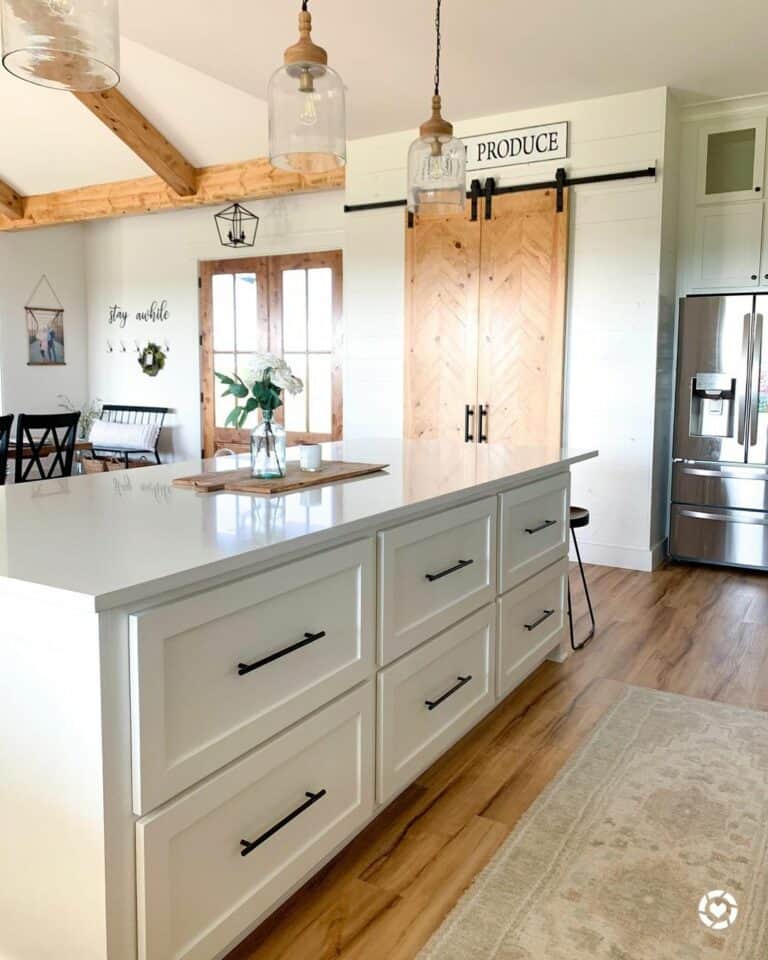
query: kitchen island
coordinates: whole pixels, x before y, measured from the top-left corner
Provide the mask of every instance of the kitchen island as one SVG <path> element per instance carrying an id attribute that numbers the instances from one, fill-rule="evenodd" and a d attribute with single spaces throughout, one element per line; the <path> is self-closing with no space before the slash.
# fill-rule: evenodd
<path id="1" fill-rule="evenodd" d="M 201 495 L 172 485 L 173 478 L 232 466 L 231 460 L 182 464 L 0 488 L 0 595 L 3 613 L 3 669 L 0 681 L 0 806 L 4 827 L 0 890 L 0 956 L 21 960 L 213 960 L 224 955 L 547 657 L 565 655 L 570 466 L 596 453 L 413 441 L 368 440 L 327 446 L 326 458 L 390 464 L 384 474 L 271 498 L 227 494 Z"/>

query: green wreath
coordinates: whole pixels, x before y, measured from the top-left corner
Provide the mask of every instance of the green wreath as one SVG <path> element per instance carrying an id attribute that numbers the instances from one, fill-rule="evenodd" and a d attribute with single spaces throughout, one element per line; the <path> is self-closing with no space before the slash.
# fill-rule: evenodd
<path id="1" fill-rule="evenodd" d="M 138 361 L 143 373 L 151 377 L 156 377 L 160 371 L 164 369 L 166 361 L 166 355 L 159 345 L 150 341 L 140 353 Z"/>

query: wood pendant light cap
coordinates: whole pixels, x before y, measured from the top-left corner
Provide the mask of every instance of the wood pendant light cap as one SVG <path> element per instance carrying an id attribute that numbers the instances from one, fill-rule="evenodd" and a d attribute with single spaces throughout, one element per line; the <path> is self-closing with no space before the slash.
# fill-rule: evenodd
<path id="1" fill-rule="evenodd" d="M 453 125 L 442 117 L 441 110 L 441 97 L 435 94 L 432 99 L 432 117 L 420 126 L 420 136 L 424 138 L 442 137 L 453 138 Z"/>
<path id="2" fill-rule="evenodd" d="M 306 9 L 299 12 L 299 41 L 285 50 L 284 57 L 284 62 L 286 66 L 298 63 L 311 63 L 326 66 L 328 61 L 326 50 L 313 42 L 311 36 L 312 19 L 310 14 Z"/>

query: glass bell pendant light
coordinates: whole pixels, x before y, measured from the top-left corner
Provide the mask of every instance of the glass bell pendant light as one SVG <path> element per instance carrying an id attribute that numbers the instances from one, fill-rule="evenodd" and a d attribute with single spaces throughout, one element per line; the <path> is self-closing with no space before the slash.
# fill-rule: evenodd
<path id="1" fill-rule="evenodd" d="M 346 161 L 345 94 L 341 78 L 327 63 L 327 52 L 311 40 L 312 19 L 307 7 L 308 0 L 303 0 L 299 18 L 299 41 L 284 52 L 284 64 L 271 77 L 268 88 L 270 160 L 274 167 L 306 174 L 328 172 L 344 166 Z"/>
<path id="2" fill-rule="evenodd" d="M 436 56 L 434 94 L 432 100 L 432 117 L 420 126 L 420 137 L 411 144 L 408 157 L 408 209 L 415 213 L 437 215 L 459 212 L 464 209 L 466 197 L 466 151 L 462 142 L 454 137 L 452 124 L 443 118 L 441 112 L 440 81 L 441 34 L 441 0 L 437 0 L 435 23 L 436 33 Z"/>
<path id="3" fill-rule="evenodd" d="M 119 23 L 118 0 L 0 0 L 2 16 L 2 61 L 5 68 L 16 77 L 46 87 L 77 92 L 99 92 L 113 87 L 119 82 Z"/>

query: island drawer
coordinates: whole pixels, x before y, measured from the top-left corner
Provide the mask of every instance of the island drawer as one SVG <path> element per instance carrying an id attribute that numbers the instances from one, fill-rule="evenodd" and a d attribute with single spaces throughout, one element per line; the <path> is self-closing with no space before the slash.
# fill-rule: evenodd
<path id="1" fill-rule="evenodd" d="M 320 861 L 350 836 L 372 815 L 374 804 L 374 688 L 368 682 L 137 824 L 137 881 L 140 960 L 206 960 L 222 954 L 240 934 L 272 909 L 275 901 L 310 874 Z"/>
<path id="2" fill-rule="evenodd" d="M 505 493 L 501 496 L 500 517 L 500 592 L 504 593 L 568 553 L 570 474 L 564 473 Z"/>
<path id="3" fill-rule="evenodd" d="M 523 681 L 563 639 L 567 611 L 568 559 L 564 558 L 511 591 L 499 600 L 499 626 L 497 640 L 497 697 L 504 697 Z"/>
<path id="4" fill-rule="evenodd" d="M 414 779 L 494 706 L 494 672 L 495 606 L 491 604 L 378 674 L 378 709 L 377 794 L 380 802 L 386 802 Z"/>
<path id="5" fill-rule="evenodd" d="M 130 616 L 134 808 L 137 815 L 151 810 L 368 677 L 374 667 L 375 603 L 375 543 L 372 538 L 334 549 L 242 580 Z"/>
<path id="6" fill-rule="evenodd" d="M 496 593 L 496 498 L 488 498 L 409 523 L 379 534 L 379 662 L 384 666 L 493 599 Z"/>

